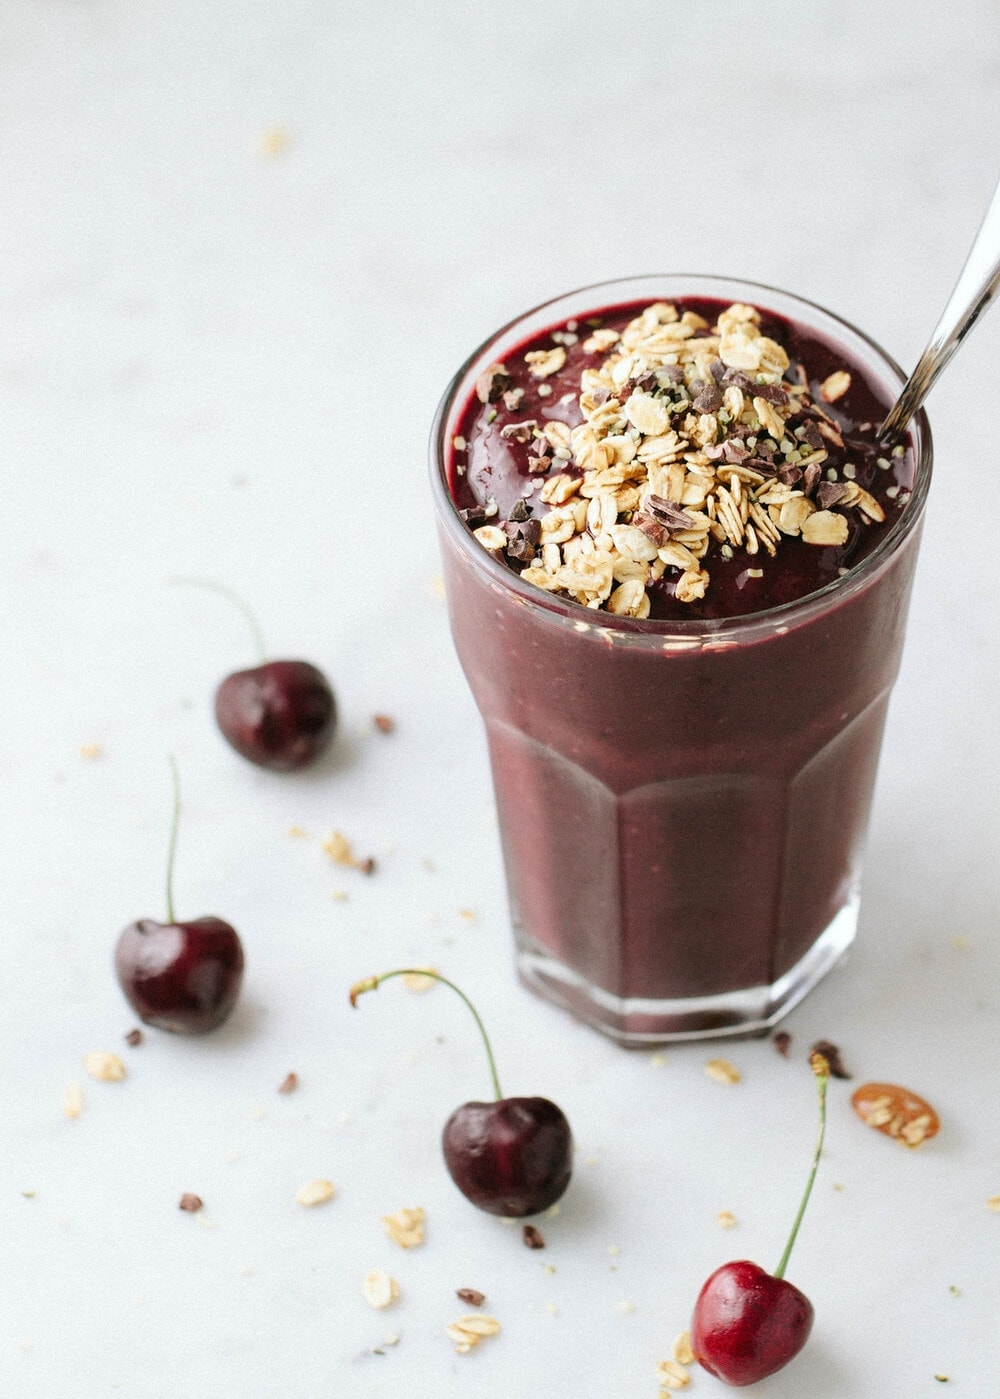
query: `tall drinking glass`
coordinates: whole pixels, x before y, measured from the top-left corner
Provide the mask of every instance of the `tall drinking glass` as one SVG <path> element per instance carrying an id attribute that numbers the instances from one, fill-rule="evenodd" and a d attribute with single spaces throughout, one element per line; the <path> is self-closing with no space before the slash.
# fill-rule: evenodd
<path id="1" fill-rule="evenodd" d="M 842 349 L 890 405 L 906 376 L 866 335 L 818 306 L 772 288 L 708 277 L 656 276 L 589 287 L 543 305 L 497 332 L 459 369 L 440 405 L 432 435 L 432 475 L 454 644 L 486 727 L 520 977 L 540 994 L 627 1045 L 760 1030 L 774 1023 L 822 977 L 855 937 L 862 854 L 888 700 L 898 666 L 931 464 L 931 438 L 923 413 L 910 430 L 916 470 L 910 501 L 880 543 L 850 571 L 813 594 L 769 610 L 729 619 L 665 621 L 625 619 L 534 588 L 477 544 L 456 510 L 447 480 L 448 446 L 479 374 L 543 330 L 610 304 L 704 296 L 756 304 Z"/>

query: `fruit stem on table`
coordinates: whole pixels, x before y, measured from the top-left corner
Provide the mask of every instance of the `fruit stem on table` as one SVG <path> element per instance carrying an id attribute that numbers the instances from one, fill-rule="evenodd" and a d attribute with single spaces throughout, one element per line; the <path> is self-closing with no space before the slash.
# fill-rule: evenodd
<path id="1" fill-rule="evenodd" d="M 225 597 L 240 611 L 250 627 L 258 654 L 260 664 L 266 664 L 268 660 L 267 649 L 263 629 L 249 606 L 241 596 L 226 586 L 213 580 L 189 577 L 175 577 L 170 580 L 174 585 L 189 586 L 204 588 L 218 593 Z"/>
<path id="2" fill-rule="evenodd" d="M 179 771 L 175 755 L 169 754 L 169 762 L 171 771 L 173 790 L 171 825 L 168 851 L 166 883 L 167 924 L 173 924 L 175 920 L 172 886 L 181 801 Z"/>
<path id="3" fill-rule="evenodd" d="M 819 1131 L 810 1172 L 804 1193 L 786 1246 L 778 1266 L 775 1270 L 773 1276 L 778 1279 L 783 1279 L 787 1266 L 813 1187 L 823 1146 L 826 1122 L 826 1101 L 829 1078 L 829 1063 L 822 1054 L 814 1053 L 810 1059 L 810 1064 L 817 1081 L 817 1088 L 819 1103 Z"/>
<path id="4" fill-rule="evenodd" d="M 499 1081 L 494 1057 L 490 1042 L 481 1017 L 472 1002 L 457 985 L 439 973 L 430 969 L 410 968 L 399 968 L 386 973 L 364 979 L 356 983 L 350 990 L 351 1005 L 356 1007 L 358 996 L 368 991 L 377 990 L 383 981 L 402 976 L 415 976 L 428 977 L 450 988 L 459 996 L 469 1009 L 476 1023 L 486 1051 L 496 1101 L 500 1101 L 503 1096 Z"/>

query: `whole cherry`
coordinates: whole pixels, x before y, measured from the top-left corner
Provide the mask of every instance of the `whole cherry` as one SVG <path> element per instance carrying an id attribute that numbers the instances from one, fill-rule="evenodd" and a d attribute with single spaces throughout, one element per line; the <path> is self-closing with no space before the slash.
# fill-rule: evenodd
<path id="1" fill-rule="evenodd" d="M 572 1165 L 572 1133 L 565 1115 L 556 1104 L 543 1097 L 504 1098 L 502 1094 L 492 1051 L 482 1020 L 469 998 L 450 980 L 433 971 L 402 968 L 358 982 L 350 991 L 351 1004 L 356 1006 L 359 995 L 377 989 L 381 983 L 394 977 L 412 975 L 429 976 L 450 988 L 465 1002 L 476 1022 L 486 1050 L 495 1098 L 492 1102 L 470 1101 L 455 1109 L 443 1130 L 442 1145 L 447 1169 L 458 1189 L 480 1210 L 506 1217 L 523 1217 L 547 1209 L 562 1196 L 570 1181 Z"/>
<path id="2" fill-rule="evenodd" d="M 227 675 L 217 688 L 214 704 L 216 721 L 223 736 L 239 754 L 255 765 L 277 771 L 292 771 L 309 765 L 327 749 L 336 728 L 337 713 L 334 694 L 326 677 L 314 664 L 301 660 L 268 660 L 262 630 L 247 604 L 234 591 L 208 580 L 177 578 L 176 582 L 206 587 L 223 594 L 242 612 L 253 632 L 261 659 L 259 665 Z"/>
<path id="3" fill-rule="evenodd" d="M 810 1062 L 816 1077 L 819 1102 L 819 1133 L 807 1185 L 784 1253 L 773 1275 L 748 1260 L 733 1261 L 717 1269 L 704 1284 L 696 1302 L 691 1331 L 691 1345 L 695 1356 L 705 1369 L 728 1384 L 738 1387 L 749 1386 L 781 1369 L 796 1356 L 808 1340 L 815 1312 L 808 1298 L 783 1277 L 812 1189 L 824 1141 L 829 1064 L 821 1054 L 813 1053 Z"/>
<path id="4" fill-rule="evenodd" d="M 188 921 L 175 920 L 172 881 L 180 807 L 180 789 L 176 761 L 171 757 L 173 803 L 166 886 L 167 922 L 143 918 L 125 927 L 118 940 L 114 959 L 117 978 L 130 1005 L 145 1023 L 179 1034 L 201 1034 L 216 1028 L 226 1020 L 238 999 L 244 967 L 244 954 L 238 934 L 230 924 L 212 915 Z"/>

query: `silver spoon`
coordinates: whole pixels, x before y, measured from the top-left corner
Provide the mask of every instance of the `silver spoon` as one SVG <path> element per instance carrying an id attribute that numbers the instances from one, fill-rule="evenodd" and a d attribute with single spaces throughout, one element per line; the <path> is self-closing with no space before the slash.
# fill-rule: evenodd
<path id="1" fill-rule="evenodd" d="M 900 434 L 923 403 L 936 379 L 978 319 L 990 304 L 1000 285 L 1000 185 L 998 185 L 958 280 L 933 333 L 917 364 L 879 430 L 879 440 Z"/>

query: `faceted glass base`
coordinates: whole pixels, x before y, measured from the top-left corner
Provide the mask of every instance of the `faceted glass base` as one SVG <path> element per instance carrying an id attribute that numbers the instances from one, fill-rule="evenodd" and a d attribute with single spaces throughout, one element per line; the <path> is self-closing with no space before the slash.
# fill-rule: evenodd
<path id="1" fill-rule="evenodd" d="M 544 998 L 627 1047 L 640 1047 L 672 1041 L 765 1033 L 808 993 L 837 961 L 855 937 L 860 903 L 856 896 L 844 906 L 805 955 L 775 983 L 704 997 L 656 1000 L 618 997 L 590 984 L 557 959 L 550 955 L 520 929 L 516 931 L 516 965 L 521 981 Z"/>

